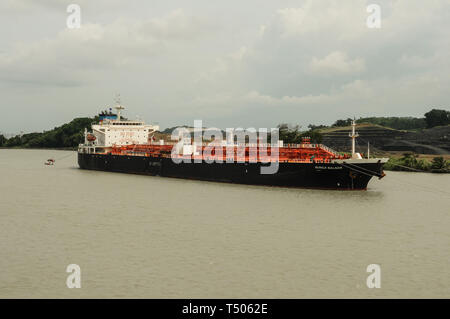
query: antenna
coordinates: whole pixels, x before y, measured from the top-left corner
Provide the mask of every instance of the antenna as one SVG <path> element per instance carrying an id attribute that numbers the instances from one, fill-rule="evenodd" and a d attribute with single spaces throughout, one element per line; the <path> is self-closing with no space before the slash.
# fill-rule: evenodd
<path id="1" fill-rule="evenodd" d="M 121 105 L 121 100 L 120 93 L 117 93 L 115 96 L 114 100 L 116 104 L 117 105 Z"/>

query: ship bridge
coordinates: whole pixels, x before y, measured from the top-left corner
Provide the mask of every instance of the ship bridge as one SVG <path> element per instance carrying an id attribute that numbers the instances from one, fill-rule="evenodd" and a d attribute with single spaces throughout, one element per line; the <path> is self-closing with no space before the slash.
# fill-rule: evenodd
<path id="1" fill-rule="evenodd" d="M 92 132 L 88 133 L 86 129 L 85 134 L 85 141 L 84 146 L 90 148 L 104 148 L 110 148 L 115 145 L 148 144 L 150 135 L 159 129 L 159 125 L 148 125 L 144 122 L 139 120 L 129 120 L 121 118 L 121 111 L 125 108 L 119 104 L 115 108 L 117 112 L 114 115 L 110 107 L 109 111 L 104 111 L 99 114 L 100 123 L 91 125 Z"/>

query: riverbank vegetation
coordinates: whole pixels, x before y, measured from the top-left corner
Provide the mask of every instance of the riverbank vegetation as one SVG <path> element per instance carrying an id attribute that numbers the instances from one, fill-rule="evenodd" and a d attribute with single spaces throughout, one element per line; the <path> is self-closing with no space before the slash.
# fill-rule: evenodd
<path id="1" fill-rule="evenodd" d="M 405 153 L 400 157 L 391 157 L 388 162 L 384 166 L 384 170 L 401 171 L 431 172 L 436 173 L 450 173 L 450 161 L 441 156 L 434 157 L 430 159 L 426 158 L 420 158 L 418 154 Z"/>
<path id="2" fill-rule="evenodd" d="M 52 130 L 39 133 L 32 133 L 17 135 L 8 139 L 7 139 L 2 135 L 0 135 L 0 147 L 16 148 L 74 148 L 84 141 L 84 129 L 86 128 L 90 129 L 91 124 L 97 119 L 93 118 L 89 118 L 77 118 L 68 123 L 58 127 L 56 127 Z"/>

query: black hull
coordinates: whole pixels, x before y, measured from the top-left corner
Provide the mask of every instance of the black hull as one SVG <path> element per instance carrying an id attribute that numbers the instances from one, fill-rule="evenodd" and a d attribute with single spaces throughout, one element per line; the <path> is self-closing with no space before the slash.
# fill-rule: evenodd
<path id="1" fill-rule="evenodd" d="M 369 181 L 372 177 L 367 172 L 375 172 L 382 175 L 382 163 L 358 163 L 352 169 L 345 165 L 330 163 L 279 163 L 278 173 L 272 174 L 260 174 L 260 167 L 268 164 L 252 163 L 184 163 L 176 164 L 169 158 L 159 158 L 136 156 L 90 154 L 78 153 L 78 163 L 81 169 L 86 169 L 139 174 L 210 181 L 246 184 L 310 188 L 355 190 L 360 189 L 366 189 Z"/>

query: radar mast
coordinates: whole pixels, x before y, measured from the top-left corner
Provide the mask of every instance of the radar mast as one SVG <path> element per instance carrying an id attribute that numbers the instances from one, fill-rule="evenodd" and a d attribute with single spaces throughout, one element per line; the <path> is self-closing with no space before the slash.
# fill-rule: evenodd
<path id="1" fill-rule="evenodd" d="M 357 158 L 356 152 L 355 150 L 356 146 L 355 148 L 356 137 L 360 136 L 359 135 L 356 131 L 355 129 L 356 127 L 356 122 L 355 118 L 352 122 L 351 127 L 352 125 L 352 131 L 349 135 L 350 138 L 351 136 L 352 142 L 352 158 Z"/>
<path id="2" fill-rule="evenodd" d="M 116 94 L 115 100 L 116 104 L 115 108 L 117 111 L 117 121 L 120 122 L 121 120 L 121 110 L 126 109 L 121 105 L 121 101 L 120 94 Z"/>

